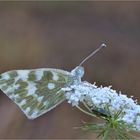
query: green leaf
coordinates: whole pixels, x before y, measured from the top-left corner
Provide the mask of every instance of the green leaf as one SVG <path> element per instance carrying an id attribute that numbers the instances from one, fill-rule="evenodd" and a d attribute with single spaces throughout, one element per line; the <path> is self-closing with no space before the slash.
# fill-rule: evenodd
<path id="1" fill-rule="evenodd" d="M 111 131 L 109 127 L 108 129 L 104 131 L 103 138 L 101 139 L 105 140 L 109 140 L 108 139 L 110 135 L 110 133 Z"/>
<path id="2" fill-rule="evenodd" d="M 104 128 L 104 124 L 94 124 L 90 123 L 86 123 L 81 127 L 85 130 L 93 130 L 97 131 L 103 129 Z"/>

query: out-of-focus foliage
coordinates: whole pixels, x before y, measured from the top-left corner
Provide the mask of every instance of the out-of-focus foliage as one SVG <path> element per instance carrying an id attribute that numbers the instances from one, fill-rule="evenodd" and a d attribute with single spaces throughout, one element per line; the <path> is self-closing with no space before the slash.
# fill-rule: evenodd
<path id="1" fill-rule="evenodd" d="M 68 70 L 69 71 L 79 64 L 82 59 L 103 42 L 105 42 L 109 47 L 100 52 L 98 55 L 84 65 L 86 73 L 83 79 L 92 82 L 96 81 L 99 86 L 101 84 L 105 86 L 113 84 L 113 88 L 120 90 L 124 93 L 127 91 L 128 95 L 133 95 L 140 100 L 139 93 L 140 89 L 139 85 L 140 81 L 140 46 L 139 48 L 140 40 L 140 33 L 139 29 L 140 21 L 140 2 L 0 2 L 0 71 L 1 73 L 8 70 L 17 69 L 24 69 L 44 67 L 50 67 Z M 66 103 L 66 102 L 50 112 L 37 119 L 32 121 L 27 119 L 13 102 L 1 92 L 0 97 L 0 111 L 1 115 L 0 120 L 0 138 L 93 138 L 92 133 L 84 133 L 78 129 L 73 128 L 79 126 L 82 120 L 91 120 L 83 114 Z"/>

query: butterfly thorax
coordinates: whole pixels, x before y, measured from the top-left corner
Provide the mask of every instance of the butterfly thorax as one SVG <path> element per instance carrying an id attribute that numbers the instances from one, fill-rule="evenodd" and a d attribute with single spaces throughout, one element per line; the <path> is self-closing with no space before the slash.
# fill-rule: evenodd
<path id="1" fill-rule="evenodd" d="M 71 73 L 74 79 L 74 83 L 78 83 L 81 82 L 81 78 L 83 77 L 84 73 L 84 68 L 80 66 L 78 66 L 72 70 Z"/>

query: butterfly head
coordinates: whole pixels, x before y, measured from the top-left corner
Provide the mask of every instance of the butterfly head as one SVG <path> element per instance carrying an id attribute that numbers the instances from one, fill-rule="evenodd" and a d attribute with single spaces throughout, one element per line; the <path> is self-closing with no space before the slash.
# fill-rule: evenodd
<path id="1" fill-rule="evenodd" d="M 82 66 L 78 66 L 72 70 L 71 73 L 75 78 L 76 80 L 81 81 L 82 76 L 83 78 L 84 72 L 84 68 Z"/>

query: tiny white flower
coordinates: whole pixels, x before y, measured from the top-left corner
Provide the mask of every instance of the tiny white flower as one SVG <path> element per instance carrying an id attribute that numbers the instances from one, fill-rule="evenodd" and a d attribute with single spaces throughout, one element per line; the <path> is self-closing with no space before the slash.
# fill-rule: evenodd
<path id="1" fill-rule="evenodd" d="M 129 125 L 133 125 L 136 129 L 140 131 L 140 105 L 137 105 L 137 101 L 132 99 L 132 97 L 130 98 L 126 97 L 128 96 L 121 93 L 122 92 L 117 93 L 116 90 L 111 89 L 111 87 L 97 87 L 97 86 L 93 84 L 93 85 L 87 82 L 82 82 L 75 85 L 71 85 L 70 87 L 66 88 L 64 88 L 64 91 L 67 93 L 65 94 L 67 101 L 68 99 L 68 103 L 70 103 L 74 106 L 76 106 L 80 103 L 79 102 L 85 101 L 91 108 L 96 108 L 100 110 L 104 110 L 106 112 L 110 111 L 109 112 L 109 116 L 110 114 L 113 118 L 114 116 L 114 115 L 120 111 L 121 111 L 121 114 L 117 117 L 119 117 L 118 120 L 122 120 L 123 121 Z M 108 108 L 108 110 L 107 111 L 104 109 Z"/>

